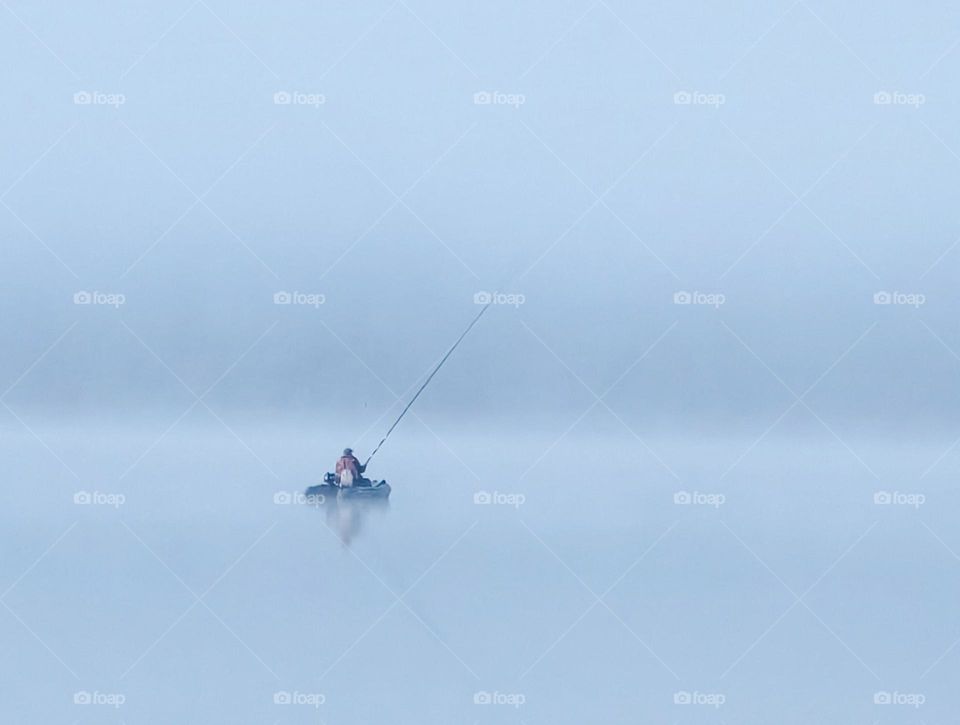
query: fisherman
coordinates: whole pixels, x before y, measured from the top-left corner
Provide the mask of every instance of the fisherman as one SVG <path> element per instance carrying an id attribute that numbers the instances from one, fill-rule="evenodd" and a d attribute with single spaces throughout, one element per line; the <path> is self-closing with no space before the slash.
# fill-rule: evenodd
<path id="1" fill-rule="evenodd" d="M 336 480 L 338 484 L 345 487 L 349 487 L 353 485 L 370 485 L 370 481 L 362 477 L 366 467 L 353 454 L 352 449 L 348 447 L 343 450 L 343 454 L 337 461 L 335 470 Z"/>

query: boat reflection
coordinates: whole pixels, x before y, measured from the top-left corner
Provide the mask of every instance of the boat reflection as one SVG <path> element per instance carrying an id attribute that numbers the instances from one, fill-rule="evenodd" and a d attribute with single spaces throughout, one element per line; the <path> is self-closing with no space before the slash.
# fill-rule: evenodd
<path id="1" fill-rule="evenodd" d="M 336 534 L 344 546 L 349 546 L 362 530 L 365 522 L 371 513 L 379 512 L 381 515 L 389 509 L 389 498 L 358 498 L 344 495 L 341 491 L 316 498 L 313 502 L 316 506 L 324 511 L 326 525 Z"/>

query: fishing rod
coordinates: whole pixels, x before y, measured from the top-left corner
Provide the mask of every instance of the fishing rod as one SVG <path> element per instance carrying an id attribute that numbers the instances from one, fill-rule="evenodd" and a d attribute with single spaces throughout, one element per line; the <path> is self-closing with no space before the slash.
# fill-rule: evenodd
<path id="1" fill-rule="evenodd" d="M 407 412 L 442 366 L 461 342 L 492 304 L 492 300 L 485 305 L 439 362 L 394 422 L 363 465 L 366 466 L 400 422 Z"/>

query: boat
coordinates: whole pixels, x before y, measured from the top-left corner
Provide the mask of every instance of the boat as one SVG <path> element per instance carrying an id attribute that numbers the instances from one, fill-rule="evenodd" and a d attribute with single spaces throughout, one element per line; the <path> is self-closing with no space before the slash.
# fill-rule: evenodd
<path id="1" fill-rule="evenodd" d="M 314 485 L 307 488 L 304 495 L 308 498 L 322 496 L 326 498 L 355 499 L 384 499 L 390 496 L 391 486 L 384 480 L 371 481 L 369 485 L 356 485 L 349 487 L 341 487 L 336 482 L 335 473 L 326 473 L 322 484 Z"/>

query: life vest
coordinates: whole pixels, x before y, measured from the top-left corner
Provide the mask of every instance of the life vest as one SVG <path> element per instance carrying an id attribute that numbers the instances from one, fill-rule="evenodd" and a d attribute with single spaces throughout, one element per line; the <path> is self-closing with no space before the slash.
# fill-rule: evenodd
<path id="1" fill-rule="evenodd" d="M 337 461 L 336 468 L 336 474 L 338 475 L 342 474 L 345 470 L 349 470 L 354 477 L 359 476 L 359 462 L 355 457 L 349 456 L 343 456 Z"/>

